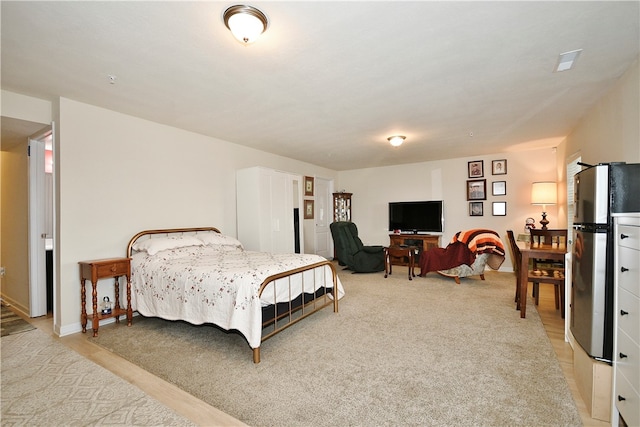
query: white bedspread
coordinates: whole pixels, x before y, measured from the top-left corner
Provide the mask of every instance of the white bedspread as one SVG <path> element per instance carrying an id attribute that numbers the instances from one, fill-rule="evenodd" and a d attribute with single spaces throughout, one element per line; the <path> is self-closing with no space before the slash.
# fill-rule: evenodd
<path id="1" fill-rule="evenodd" d="M 207 246 L 191 246 L 161 251 L 154 255 L 141 252 L 132 255 L 132 307 L 144 316 L 159 317 L 170 320 L 183 320 L 193 324 L 213 323 L 225 329 L 236 329 L 246 337 L 250 346 L 254 348 L 260 347 L 262 324 L 261 306 L 289 300 L 288 286 L 282 286 L 287 279 L 279 279 L 276 284 L 276 292 L 268 287 L 263 293 L 261 301 L 258 295 L 260 285 L 268 276 L 326 260 L 320 256 L 308 254 L 280 254 L 246 251 L 235 248 L 223 248 Z M 331 268 L 324 266 L 302 274 L 296 274 L 292 280 L 297 286 L 295 297 L 303 291 L 310 294 L 322 286 L 333 286 Z M 338 278 L 338 295 L 340 299 L 345 293 Z"/>

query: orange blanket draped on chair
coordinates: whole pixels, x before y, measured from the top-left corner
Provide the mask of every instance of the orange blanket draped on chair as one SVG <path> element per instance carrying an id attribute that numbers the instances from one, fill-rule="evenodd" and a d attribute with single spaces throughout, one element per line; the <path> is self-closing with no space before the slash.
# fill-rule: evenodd
<path id="1" fill-rule="evenodd" d="M 499 236 L 495 231 L 486 229 L 471 229 L 473 230 L 461 231 L 455 234 L 450 244 L 445 248 L 433 248 L 428 251 L 422 253 L 419 262 L 421 277 L 432 271 L 436 271 L 445 270 L 457 267 L 463 264 L 472 265 L 477 255 L 485 253 L 490 253 L 487 263 L 491 269 L 497 270 L 504 261 L 505 249 L 503 244 Z"/>
<path id="2" fill-rule="evenodd" d="M 497 232 L 487 229 L 471 229 L 473 230 L 461 231 L 454 235 L 452 242 L 460 242 L 466 244 L 470 251 L 476 255 L 484 253 L 489 253 L 490 255 L 487 261 L 487 265 L 494 270 L 498 270 L 505 258 L 505 247 Z"/>

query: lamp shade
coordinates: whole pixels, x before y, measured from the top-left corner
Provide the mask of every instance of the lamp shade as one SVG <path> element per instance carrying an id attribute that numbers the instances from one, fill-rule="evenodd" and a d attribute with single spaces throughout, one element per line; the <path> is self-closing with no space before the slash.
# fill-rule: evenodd
<path id="1" fill-rule="evenodd" d="M 237 40 L 244 44 L 248 44 L 253 42 L 266 30 L 268 23 L 266 16 L 259 10 L 251 6 L 239 5 L 229 7 L 225 12 L 223 16 L 225 24 Z"/>
<path id="2" fill-rule="evenodd" d="M 531 195 L 531 204 L 536 205 L 553 205 L 557 203 L 557 184 L 554 182 L 535 182 L 532 184 Z"/>

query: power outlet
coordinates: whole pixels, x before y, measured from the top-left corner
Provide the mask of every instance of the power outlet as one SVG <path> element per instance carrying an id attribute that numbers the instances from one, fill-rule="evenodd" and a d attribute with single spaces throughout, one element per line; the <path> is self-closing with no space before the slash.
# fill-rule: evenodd
<path id="1" fill-rule="evenodd" d="M 6 273 L 5 267 L 0 267 L 0 277 L 4 277 L 5 275 L 5 271 Z"/>

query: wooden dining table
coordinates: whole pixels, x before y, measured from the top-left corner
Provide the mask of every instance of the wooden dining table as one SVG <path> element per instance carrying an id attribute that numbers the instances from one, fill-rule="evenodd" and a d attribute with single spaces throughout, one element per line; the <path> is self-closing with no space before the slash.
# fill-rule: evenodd
<path id="1" fill-rule="evenodd" d="M 565 243 L 546 245 L 528 242 L 524 242 L 518 241 L 517 245 L 521 252 L 520 279 L 519 283 L 520 287 L 519 296 L 516 309 L 520 310 L 520 318 L 526 318 L 526 305 L 529 276 L 529 263 L 530 259 L 547 259 L 560 261 L 564 261 L 567 251 L 567 247 Z"/>

